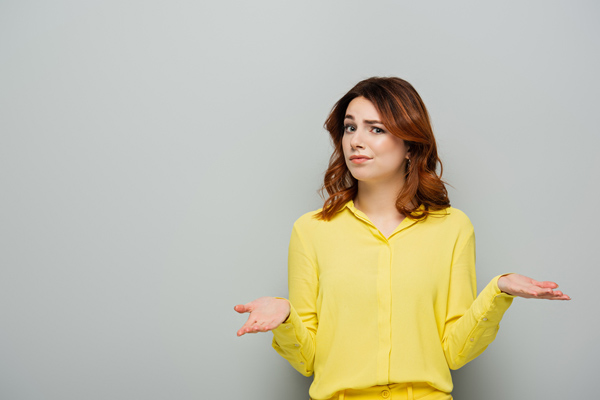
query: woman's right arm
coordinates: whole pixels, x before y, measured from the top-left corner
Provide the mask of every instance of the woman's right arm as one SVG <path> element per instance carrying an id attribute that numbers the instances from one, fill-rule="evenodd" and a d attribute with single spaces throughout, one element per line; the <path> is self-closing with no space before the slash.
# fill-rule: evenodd
<path id="1" fill-rule="evenodd" d="M 314 251 L 307 243 L 298 226 L 304 220 L 301 219 L 295 223 L 291 235 L 288 256 L 288 280 L 290 307 L 289 317 L 278 328 L 273 330 L 274 336 L 272 345 L 274 349 L 292 365 L 297 371 L 306 376 L 312 375 L 314 370 L 315 348 L 315 343 L 318 324 L 317 303 L 319 283 Z"/>
<path id="2" fill-rule="evenodd" d="M 273 331 L 273 348 L 297 370 L 305 376 L 310 376 L 313 372 L 315 349 L 315 341 L 318 323 L 317 311 L 318 279 L 314 253 L 306 246 L 297 228 L 298 220 L 293 229 L 289 245 L 288 262 L 288 281 L 290 301 L 276 297 L 262 297 L 246 304 L 238 304 L 233 309 L 239 313 L 249 313 L 248 321 L 236 332 L 238 336 L 250 333 Z"/>

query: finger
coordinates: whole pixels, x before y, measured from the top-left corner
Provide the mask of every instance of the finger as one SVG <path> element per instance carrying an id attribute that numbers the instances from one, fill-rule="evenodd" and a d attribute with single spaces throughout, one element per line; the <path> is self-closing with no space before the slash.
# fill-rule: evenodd
<path id="1" fill-rule="evenodd" d="M 527 288 L 524 292 L 526 296 L 529 296 L 533 298 L 537 298 L 550 294 L 543 289 L 542 289 L 536 286 L 532 286 L 532 287 Z"/>
<path id="2" fill-rule="evenodd" d="M 260 330 L 260 327 L 266 322 L 262 321 L 263 322 L 259 321 L 256 317 L 251 314 L 246 322 L 238 332 L 237 331 L 238 336 L 242 336 L 243 334 L 250 333 L 254 333 Z"/>
<path id="3" fill-rule="evenodd" d="M 251 302 L 249 303 L 236 305 L 234 308 L 237 312 L 242 313 L 252 312 L 253 311 L 255 306 L 253 302 Z"/>
<path id="4" fill-rule="evenodd" d="M 558 288 L 558 284 L 557 284 L 554 282 L 548 281 L 544 281 L 540 282 L 538 281 L 532 280 L 532 283 L 539 287 L 544 288 L 549 288 L 554 289 Z"/>
<path id="5" fill-rule="evenodd" d="M 563 292 L 558 290 L 554 291 L 553 291 L 552 295 L 552 299 L 554 299 L 561 298 L 565 296 Z"/>
<path id="6" fill-rule="evenodd" d="M 247 327 L 245 330 L 246 333 L 256 333 L 261 331 L 261 329 L 259 325 L 254 325 Z"/>
<path id="7" fill-rule="evenodd" d="M 563 294 L 563 295 L 550 298 L 547 299 L 549 300 L 571 300 L 570 296 Z"/>
<path id="8" fill-rule="evenodd" d="M 248 312 L 245 306 L 241 304 L 237 304 L 239 305 L 234 306 L 234 310 L 239 313 L 244 313 Z"/>
<path id="9" fill-rule="evenodd" d="M 242 332 L 247 333 L 251 332 L 251 329 L 252 327 L 257 321 L 256 317 L 251 314 L 250 315 L 248 319 L 240 329 L 240 331 L 244 331 Z"/>
<path id="10" fill-rule="evenodd" d="M 251 327 L 240 328 L 239 335 L 237 336 L 241 336 L 245 334 L 252 333 L 253 333 Z"/>
<path id="11" fill-rule="evenodd" d="M 256 331 L 261 332 L 267 332 L 271 330 L 271 329 L 268 328 L 268 325 L 260 325 L 259 327 L 258 325 L 258 330 Z"/>
<path id="12" fill-rule="evenodd" d="M 250 319 L 237 331 L 238 336 L 241 336 L 246 333 L 250 333 L 251 332 L 251 328 L 253 324 L 254 323 L 249 321 L 251 321 Z"/>
<path id="13" fill-rule="evenodd" d="M 266 332 L 267 331 L 271 331 L 277 328 L 282 323 L 276 323 L 275 321 L 271 321 L 270 323 L 264 326 Z"/>
<path id="14" fill-rule="evenodd" d="M 554 300 L 570 300 L 570 297 L 562 292 L 563 291 L 554 291 L 553 296 L 549 299 Z"/>
<path id="15" fill-rule="evenodd" d="M 273 321 L 259 320 L 261 321 L 256 321 L 251 325 L 249 334 L 250 333 L 265 332 L 267 332 L 273 329 L 269 326 L 274 326 Z"/>
<path id="16" fill-rule="evenodd" d="M 551 291 L 547 294 L 542 295 L 543 297 L 554 298 L 558 297 L 562 297 L 564 294 L 563 292 L 559 290 L 546 289 L 544 290 L 549 290 Z"/>
<path id="17" fill-rule="evenodd" d="M 239 329 L 236 333 L 238 337 L 243 335 L 247 332 L 245 332 L 245 328 L 243 327 Z"/>
<path id="18" fill-rule="evenodd" d="M 547 289 L 543 289 L 533 290 L 529 291 L 530 296 L 523 296 L 525 297 L 541 299 L 554 300 L 568 300 L 572 299 L 561 291 L 555 291 L 551 289 L 545 288 Z"/>

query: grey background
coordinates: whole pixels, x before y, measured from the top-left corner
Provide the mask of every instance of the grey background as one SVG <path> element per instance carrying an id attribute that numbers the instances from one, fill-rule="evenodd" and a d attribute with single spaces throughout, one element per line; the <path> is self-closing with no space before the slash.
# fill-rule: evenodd
<path id="1" fill-rule="evenodd" d="M 592 1 L 506 1 L 499 3 L 472 1 L 302 1 L 0 1 L 0 399 L 306 399 L 310 380 L 298 374 L 270 348 L 271 334 L 235 337 L 244 319 L 232 310 L 233 305 L 264 295 L 286 296 L 286 248 L 294 219 L 322 204 L 317 192 L 331 150 L 322 125 L 333 103 L 360 79 L 375 75 L 404 77 L 417 88 L 430 110 L 454 206 L 470 215 L 478 238 L 478 280 L 480 289 L 495 275 L 510 271 L 559 282 L 574 301 L 563 303 L 517 299 L 505 317 L 497 341 L 479 358 L 454 374 L 456 400 L 593 398 L 599 356 L 597 307 L 599 198 L 598 137 L 599 5 Z"/>

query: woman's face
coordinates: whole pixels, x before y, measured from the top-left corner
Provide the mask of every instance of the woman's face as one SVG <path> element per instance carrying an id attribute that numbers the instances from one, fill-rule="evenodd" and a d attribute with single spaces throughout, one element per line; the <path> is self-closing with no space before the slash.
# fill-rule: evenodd
<path id="1" fill-rule="evenodd" d="M 381 122 L 381 118 L 373 104 L 364 97 L 357 97 L 350 102 L 347 108 L 344 123 L 344 135 L 342 140 L 343 151 L 346 163 L 353 177 L 359 181 L 374 183 L 379 183 L 404 181 L 407 160 L 409 153 L 404 141 L 388 132 Z"/>

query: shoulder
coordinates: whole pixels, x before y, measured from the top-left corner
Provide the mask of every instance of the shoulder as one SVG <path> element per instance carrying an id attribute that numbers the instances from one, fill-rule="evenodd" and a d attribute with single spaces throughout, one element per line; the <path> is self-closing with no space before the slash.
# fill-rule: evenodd
<path id="1" fill-rule="evenodd" d="M 346 206 L 330 219 L 326 221 L 316 217 L 323 209 L 319 209 L 305 213 L 296 220 L 293 227 L 293 231 L 305 237 L 310 237 L 317 242 L 337 237 L 342 233 L 354 228 L 355 218 L 352 218 L 353 214 Z"/>
<path id="2" fill-rule="evenodd" d="M 299 217 L 294 223 L 294 229 L 307 230 L 316 229 L 320 225 L 326 222 L 316 218 L 316 215 L 322 210 L 320 209 L 312 211 L 308 212 Z"/>
<path id="3" fill-rule="evenodd" d="M 472 226 L 472 224 L 469 218 L 464 212 L 459 209 L 452 207 L 448 207 L 448 208 L 444 210 L 447 214 L 447 218 L 454 223 L 461 225 Z"/>
<path id="4" fill-rule="evenodd" d="M 447 229 L 462 231 L 473 231 L 473 226 L 467 215 L 459 209 L 453 207 L 449 207 L 441 210 L 431 211 L 425 222 L 428 224 L 438 225 Z"/>

